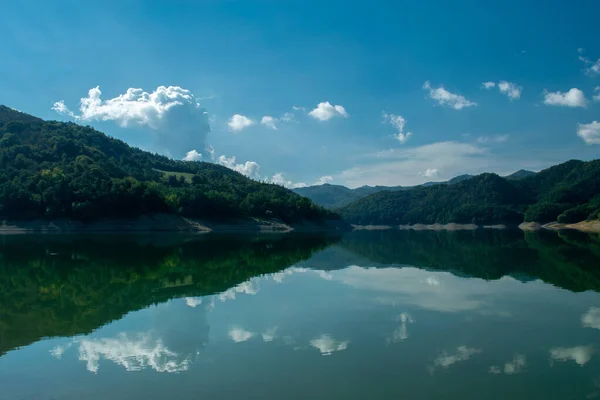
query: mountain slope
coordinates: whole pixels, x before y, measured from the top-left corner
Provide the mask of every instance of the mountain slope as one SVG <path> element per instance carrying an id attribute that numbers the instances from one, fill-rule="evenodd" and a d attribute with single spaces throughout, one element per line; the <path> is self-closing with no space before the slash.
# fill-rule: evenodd
<path id="1" fill-rule="evenodd" d="M 308 198 L 315 203 L 324 207 L 333 209 L 350 203 L 364 196 L 357 193 L 353 190 L 341 185 L 324 184 L 322 185 L 312 186 L 294 189 L 294 192 L 304 197 Z"/>
<path id="2" fill-rule="evenodd" d="M 397 224 L 467 222 L 487 223 L 499 219 L 515 222 L 522 219 L 518 212 L 510 208 L 513 199 L 520 197 L 518 190 L 507 181 L 495 174 L 483 174 L 453 185 L 443 184 L 425 187 L 419 187 L 409 190 L 393 192 L 381 192 L 368 196 L 340 209 L 341 215 L 352 223 L 365 224 Z"/>
<path id="3" fill-rule="evenodd" d="M 536 173 L 532 171 L 522 169 L 520 170 L 515 172 L 507 176 L 505 176 L 506 179 L 511 180 L 518 180 L 526 178 L 528 178 L 535 175 Z"/>
<path id="4" fill-rule="evenodd" d="M 572 222 L 598 218 L 600 214 L 600 160 L 587 162 L 570 161 L 521 179 L 507 179 L 494 174 L 482 174 L 462 181 L 453 185 L 445 184 L 394 192 L 381 192 L 363 198 L 340 209 L 341 215 L 350 222 L 357 224 L 406 224 L 423 223 L 427 224 L 452 222 L 485 224 L 500 223 L 518 223 L 526 221 L 551 222 L 549 221 Z"/>
<path id="5" fill-rule="evenodd" d="M 383 191 L 399 191 L 410 190 L 419 187 L 425 187 L 443 184 L 455 184 L 472 177 L 471 175 L 461 175 L 444 182 L 427 182 L 421 185 L 415 186 L 363 186 L 353 189 L 348 188 L 344 186 L 328 184 L 318 185 L 294 189 L 294 192 L 308 198 L 318 205 L 331 209 L 336 209 L 342 207 L 362 198 Z"/>
<path id="6" fill-rule="evenodd" d="M 154 213 L 168 213 L 207 219 L 224 219 L 244 217 L 273 217 L 289 222 L 308 220 L 315 221 L 336 218 L 335 214 L 280 186 L 256 182 L 228 168 L 210 163 L 177 161 L 137 149 L 93 129 L 75 124 L 43 120 L 0 105 L 0 216 L 7 219 L 66 218 L 93 220 L 108 217 L 131 217 Z"/>

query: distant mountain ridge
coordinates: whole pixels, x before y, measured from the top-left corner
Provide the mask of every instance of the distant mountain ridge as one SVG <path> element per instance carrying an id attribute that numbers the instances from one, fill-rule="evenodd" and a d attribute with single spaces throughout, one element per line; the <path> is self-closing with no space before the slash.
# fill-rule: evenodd
<path id="1" fill-rule="evenodd" d="M 464 174 L 455 177 L 447 181 L 435 182 L 427 182 L 420 185 L 412 186 L 369 186 L 367 185 L 352 189 L 346 187 L 341 185 L 327 184 L 311 186 L 301 188 L 293 189 L 293 191 L 300 195 L 308 198 L 317 204 L 326 208 L 333 209 L 340 208 L 360 199 L 373 194 L 384 191 L 399 191 L 410 190 L 419 187 L 429 187 L 442 184 L 453 185 L 473 177 L 473 175 Z M 520 170 L 506 177 L 508 179 L 518 180 L 535 174 L 535 172 L 523 170 Z"/>
<path id="2" fill-rule="evenodd" d="M 496 174 L 486 173 L 469 178 L 454 184 L 423 185 L 406 190 L 378 192 L 360 199 L 338 209 L 344 219 L 353 224 L 366 225 L 444 224 L 448 223 L 489 224 L 515 224 L 532 221 L 543 223 L 557 221 L 563 223 L 575 223 L 583 221 L 600 219 L 600 160 L 588 161 L 571 160 L 536 173 L 528 171 L 519 171 L 506 177 L 501 177 Z"/>

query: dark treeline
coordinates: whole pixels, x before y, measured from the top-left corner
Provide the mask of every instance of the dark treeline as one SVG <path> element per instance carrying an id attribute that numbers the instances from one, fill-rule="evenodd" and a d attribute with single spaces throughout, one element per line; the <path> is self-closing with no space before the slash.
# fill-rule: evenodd
<path id="1" fill-rule="evenodd" d="M 463 275 L 490 280 L 494 280 L 509 275 L 521 280 L 539 279 L 559 287 L 578 292 L 589 290 L 600 291 L 600 271 L 597 267 L 600 263 L 600 235 L 588 234 L 574 231 L 548 232 L 525 232 L 516 229 L 510 230 L 442 231 L 418 231 L 400 230 L 378 231 L 356 231 L 345 235 L 340 243 L 342 247 L 363 258 L 382 265 L 408 265 L 427 269 L 444 270 Z"/>
<path id="2" fill-rule="evenodd" d="M 479 175 L 455 184 L 442 184 L 399 191 L 383 191 L 368 196 L 339 209 L 342 216 L 352 223 L 365 224 L 465 223 L 486 224 L 502 223 L 517 224 L 525 221 L 548 222 L 556 221 L 570 223 L 600 218 L 600 160 L 585 162 L 573 160 L 520 179 L 509 179 L 488 173 Z"/>
<path id="3" fill-rule="evenodd" d="M 276 272 L 309 258 L 316 252 L 337 241 L 339 237 L 291 234 L 254 236 L 214 235 L 189 236 L 174 235 L 122 236 L 118 235 L 73 237 L 69 235 L 29 236 L 4 236 L 0 238 L 0 342 L 0 355 L 13 348 L 31 343 L 44 337 L 85 334 L 130 312 L 177 297 L 210 295 L 224 291 L 255 276 Z"/>
<path id="4" fill-rule="evenodd" d="M 256 182 L 228 168 L 210 163 L 178 161 L 137 149 L 93 129 L 75 124 L 45 121 L 0 105 L 0 217 L 12 219 L 57 218 L 69 218 L 88 220 L 109 217 L 134 217 L 145 214 L 170 213 L 192 217 L 218 219 L 248 217 L 277 218 L 287 222 L 308 220 L 315 221 L 338 218 L 335 214 L 278 185 Z"/>

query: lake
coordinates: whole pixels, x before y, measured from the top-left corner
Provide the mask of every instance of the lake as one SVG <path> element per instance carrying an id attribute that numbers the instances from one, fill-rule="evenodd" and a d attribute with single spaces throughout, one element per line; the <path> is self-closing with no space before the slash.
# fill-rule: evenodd
<path id="1" fill-rule="evenodd" d="M 480 231 L 469 232 L 359 231 L 340 236 L 299 234 L 271 235 L 29 235 L 0 237 L 0 399 L 7 399 L 395 399 L 586 399 L 600 396 L 600 237 L 573 232 Z"/>

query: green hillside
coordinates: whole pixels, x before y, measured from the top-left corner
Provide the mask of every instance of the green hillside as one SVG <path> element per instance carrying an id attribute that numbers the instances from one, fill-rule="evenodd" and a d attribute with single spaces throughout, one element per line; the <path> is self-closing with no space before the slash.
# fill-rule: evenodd
<path id="1" fill-rule="evenodd" d="M 62 218 L 89 220 L 111 217 L 135 217 L 143 214 L 169 213 L 198 218 L 219 219 L 246 217 L 270 217 L 292 222 L 308 220 L 315 221 L 338 218 L 335 214 L 278 185 L 256 182 L 228 168 L 210 163 L 177 161 L 131 147 L 122 141 L 110 137 L 89 127 L 53 121 L 45 121 L 0 105 L 0 217 L 9 219 Z"/>
<path id="2" fill-rule="evenodd" d="M 384 191 L 397 191 L 410 190 L 419 187 L 425 187 L 443 184 L 454 184 L 473 177 L 470 175 L 460 175 L 446 182 L 427 182 L 421 185 L 415 186 L 363 186 L 353 189 L 351 189 L 341 185 L 323 184 L 294 189 L 294 192 L 308 198 L 317 204 L 329 209 L 334 209 L 342 207 L 367 196 L 376 193 Z"/>
<path id="3" fill-rule="evenodd" d="M 551 222 L 577 222 L 588 219 L 597 219 L 600 214 L 600 159 L 591 162 L 569 161 L 534 174 L 519 173 L 517 178 L 513 177 L 503 178 L 495 174 L 482 174 L 454 184 L 443 184 L 395 192 L 385 191 L 368 196 L 339 209 L 342 216 L 350 222 L 358 224 L 409 224 L 422 223 L 426 224 L 455 222 L 483 224 L 504 223 L 514 224 L 526 221 Z"/>
<path id="4" fill-rule="evenodd" d="M 86 334 L 131 312 L 175 298 L 191 296 L 207 296 L 224 291 L 255 276 L 277 272 L 308 258 L 340 238 L 329 235 L 288 235 L 239 236 L 225 235 L 141 235 L 137 236 L 91 235 L 14 235 L 5 237 L 0 243 L 0 289 L 3 295 L 0 301 L 0 356 L 14 348 L 24 346 L 45 337 L 68 336 Z"/>

